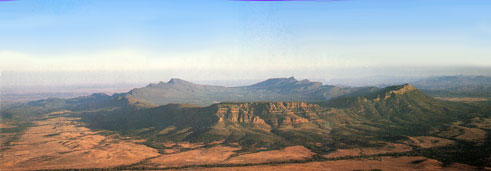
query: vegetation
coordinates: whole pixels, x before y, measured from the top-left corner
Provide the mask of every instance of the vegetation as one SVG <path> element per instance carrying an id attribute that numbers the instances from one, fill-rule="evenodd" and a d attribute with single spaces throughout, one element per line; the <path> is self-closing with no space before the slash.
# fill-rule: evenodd
<path id="1" fill-rule="evenodd" d="M 185 167 L 225 167 L 335 160 L 384 156 L 423 156 L 436 159 L 446 164 L 457 162 L 478 166 L 490 166 L 491 142 L 490 136 L 491 108 L 490 102 L 464 103 L 445 101 L 434 99 L 408 84 L 383 88 L 375 88 L 351 89 L 352 93 L 343 95 L 327 101 L 307 102 L 268 102 L 224 102 L 204 107 L 178 104 L 169 104 L 156 107 L 144 99 L 137 98 L 147 89 L 164 88 L 165 91 L 170 91 L 167 87 L 179 84 L 192 90 L 204 89 L 201 93 L 222 91 L 222 88 L 197 86 L 175 79 L 170 82 L 148 86 L 142 90 L 134 90 L 128 93 L 111 96 L 100 94 L 70 99 L 50 99 L 32 102 L 1 110 L 2 118 L 19 121 L 32 119 L 38 114 L 61 110 L 77 111 L 87 127 L 127 136 L 146 139 L 145 145 L 162 150 L 168 148 L 161 144 L 167 142 L 183 142 L 200 143 L 207 147 L 217 140 L 232 146 L 239 144 L 244 152 L 279 149 L 293 145 L 303 145 L 318 154 L 313 159 L 298 161 L 272 162 L 257 164 L 227 164 L 187 166 Z M 415 136 L 429 136 L 455 140 L 456 144 L 451 146 L 432 148 L 413 147 L 414 151 L 331 158 L 321 156 L 337 149 L 348 148 L 381 147 L 388 143 L 401 143 Z M 256 91 L 261 94 L 270 93 L 288 94 L 293 98 L 303 98 L 290 93 L 319 93 L 323 86 L 307 81 L 297 81 L 293 79 L 274 79 L 236 90 Z M 16 128 L 1 128 L 2 132 L 18 132 L 22 127 Z M 129 166 L 114 169 L 153 169 Z M 198 100 L 201 95 L 208 97 L 206 93 L 198 94 Z M 278 87 L 287 87 L 288 92 Z M 476 141 L 474 137 L 485 137 Z M 477 135 L 484 131 L 484 135 Z"/>

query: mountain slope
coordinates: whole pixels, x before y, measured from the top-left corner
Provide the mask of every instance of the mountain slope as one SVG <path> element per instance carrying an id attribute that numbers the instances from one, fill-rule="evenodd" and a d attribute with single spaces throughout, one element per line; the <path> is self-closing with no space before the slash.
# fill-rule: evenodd
<path id="1" fill-rule="evenodd" d="M 153 108 L 106 112 L 87 113 L 84 120 L 93 128 L 111 130 L 121 132 L 125 135 L 135 136 L 148 139 L 148 143 L 154 145 L 168 141 L 184 141 L 209 143 L 215 141 L 223 141 L 229 144 L 238 143 L 245 149 L 251 149 L 264 148 L 273 149 L 296 144 L 306 146 L 313 150 L 327 151 L 332 148 L 340 148 L 362 146 L 378 146 L 378 141 L 396 141 L 406 136 L 420 136 L 433 134 L 433 130 L 446 128 L 450 124 L 456 121 L 462 121 L 470 123 L 471 119 L 477 117 L 489 117 L 490 111 L 486 108 L 480 109 L 473 105 L 440 101 L 424 94 L 412 86 L 407 84 L 379 89 L 370 89 L 364 93 L 358 92 L 360 96 L 352 96 L 340 97 L 329 101 L 312 103 L 300 102 L 232 102 L 215 104 L 207 107 L 187 107 L 180 105 L 171 104 Z"/>
<path id="2" fill-rule="evenodd" d="M 239 102 L 256 101 L 314 101 L 325 100 L 349 93 L 353 89 L 324 85 L 319 82 L 311 82 L 308 80 L 303 80 L 299 81 L 292 77 L 288 78 L 276 78 L 267 80 L 250 86 L 236 87 L 211 86 L 207 85 L 200 85 L 174 78 L 166 83 L 162 82 L 155 84 L 151 84 L 145 87 L 134 89 L 127 93 L 128 95 L 138 99 L 161 105 L 172 103 L 183 103 L 201 105 L 205 106 L 220 102 L 233 101 Z"/>
<path id="3" fill-rule="evenodd" d="M 34 116 L 38 114 L 52 111 L 67 110 L 63 116 L 53 115 L 49 117 L 81 117 L 84 126 L 107 133 L 116 133 L 124 137 L 132 137 L 144 140 L 143 144 L 158 149 L 162 152 L 176 150 L 191 150 L 195 147 L 183 144 L 193 144 L 204 148 L 218 145 L 240 147 L 240 153 L 277 149 L 300 144 L 320 156 L 327 154 L 337 149 L 381 148 L 391 144 L 403 144 L 414 145 L 415 152 L 401 153 L 396 155 L 422 155 L 445 161 L 461 161 L 476 165 L 489 165 L 488 157 L 491 152 L 490 126 L 491 118 L 491 104 L 486 102 L 469 104 L 436 100 L 408 84 L 383 88 L 353 88 L 351 93 L 326 101 L 305 102 L 297 101 L 223 102 L 204 107 L 193 105 L 180 104 L 154 105 L 144 100 L 136 98 L 129 93 L 118 94 L 111 96 L 100 94 L 70 99 L 50 99 L 28 103 L 2 112 L 12 117 L 26 115 Z M 322 90 L 321 88 L 308 89 L 319 85 L 306 81 L 298 81 L 291 79 L 274 79 L 247 88 L 250 92 L 272 93 L 281 90 L 286 94 L 290 92 L 301 92 L 306 94 Z M 180 80 L 172 80 L 168 83 L 150 85 L 158 90 L 165 89 L 168 93 L 170 89 L 182 91 L 203 89 L 207 93 L 215 87 L 204 87 Z M 439 148 L 423 149 L 417 145 L 424 138 L 455 142 L 455 146 L 447 146 Z M 465 160 L 454 156 L 466 156 Z"/>
<path id="4" fill-rule="evenodd" d="M 205 106 L 221 102 L 229 102 L 233 101 L 238 102 L 261 101 L 318 101 L 328 99 L 349 93 L 354 89 L 323 85 L 318 82 L 311 82 L 307 80 L 297 81 L 294 77 L 289 78 L 280 78 L 270 79 L 250 86 L 238 87 L 231 87 L 200 85 L 174 78 L 166 83 L 162 82 L 155 84 L 150 84 L 146 87 L 136 88 L 126 93 L 121 93 L 110 96 L 100 93 L 68 99 L 56 98 L 51 98 L 42 100 L 34 101 L 28 103 L 11 105 L 2 107 L 0 110 L 3 118 L 10 118 L 14 112 L 20 118 L 62 109 L 71 110 L 84 110 L 128 108 L 149 108 L 161 105 L 176 103 L 183 104 L 191 104 Z"/>
<path id="5" fill-rule="evenodd" d="M 4 119 L 24 119 L 34 117 L 38 115 L 62 110 L 67 110 L 83 112 L 85 111 L 104 110 L 102 111 L 111 110 L 124 110 L 156 107 L 156 105 L 143 100 L 137 99 L 133 97 L 126 94 L 116 94 L 112 96 L 107 95 L 102 93 L 96 93 L 86 96 L 82 96 L 74 98 L 67 99 L 57 98 L 52 98 L 16 104 L 0 109 L 0 117 Z"/>
<path id="6" fill-rule="evenodd" d="M 350 96 L 342 97 L 325 102 L 318 103 L 324 107 L 335 108 L 338 113 L 345 118 L 345 122 L 331 134 L 340 142 L 346 141 L 356 143 L 368 142 L 374 139 L 382 139 L 385 141 L 394 141 L 404 139 L 404 136 L 440 136 L 440 132 L 451 129 L 457 121 L 460 125 L 472 127 L 472 118 L 490 118 L 491 112 L 489 105 L 469 104 L 452 102 L 437 100 L 423 93 L 411 85 L 406 84 L 398 86 L 392 86 L 385 88 L 372 91 L 368 91 L 364 94 L 360 92 L 360 96 L 352 97 Z M 350 136 L 340 136 L 342 135 L 352 135 Z"/>
<path id="7" fill-rule="evenodd" d="M 281 147 L 288 144 L 295 144 L 290 141 L 306 140 L 304 139 L 292 139 L 288 138 L 292 131 L 305 132 L 301 136 L 311 139 L 313 134 L 318 134 L 315 139 L 327 140 L 330 129 L 328 124 L 317 115 L 325 110 L 314 104 L 310 104 L 303 102 L 246 102 L 242 103 L 224 103 L 216 104 L 206 107 L 183 107 L 182 105 L 172 104 L 162 106 L 154 108 L 107 112 L 86 113 L 84 120 L 93 128 L 111 130 L 121 132 L 124 134 L 148 138 L 152 142 L 180 141 L 203 142 L 224 141 L 227 143 L 239 143 L 241 146 L 249 148 L 264 147 L 272 148 Z"/>
<path id="8" fill-rule="evenodd" d="M 367 121 L 374 120 L 391 122 L 404 125 L 426 122 L 431 122 L 456 119 L 454 113 L 462 110 L 466 110 L 465 105 L 460 105 L 458 108 L 451 105 L 451 103 L 434 99 L 431 97 L 426 95 L 411 85 L 405 84 L 406 85 L 392 86 L 366 93 L 366 94 L 354 97 L 341 97 L 321 104 L 329 107 L 342 109 L 347 112 L 353 113 L 360 117 L 365 117 Z"/>

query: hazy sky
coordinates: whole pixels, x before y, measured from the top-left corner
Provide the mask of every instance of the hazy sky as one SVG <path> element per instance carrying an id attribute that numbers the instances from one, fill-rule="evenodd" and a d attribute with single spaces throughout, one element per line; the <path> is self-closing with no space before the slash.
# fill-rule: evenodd
<path id="1" fill-rule="evenodd" d="M 17 0 L 13 1 L 0 1 L 0 69 L 4 74 L 11 71 L 37 73 L 41 71 L 58 72 L 73 72 L 96 71 L 154 73 L 146 80 L 165 79 L 169 77 L 182 77 L 193 80 L 208 79 L 255 79 L 264 77 L 300 75 L 300 77 L 317 78 L 365 75 L 369 72 L 380 75 L 402 74 L 417 70 L 413 75 L 420 73 L 435 74 L 481 74 L 488 75 L 491 67 L 491 0 L 373 0 L 260 2 L 256 1 L 198 0 L 194 1 L 136 0 L 119 1 L 103 0 Z M 115 75 L 103 74 L 100 79 L 109 78 Z M 445 68 L 436 72 L 429 72 L 435 68 Z M 358 72 L 344 72 L 354 70 Z"/>

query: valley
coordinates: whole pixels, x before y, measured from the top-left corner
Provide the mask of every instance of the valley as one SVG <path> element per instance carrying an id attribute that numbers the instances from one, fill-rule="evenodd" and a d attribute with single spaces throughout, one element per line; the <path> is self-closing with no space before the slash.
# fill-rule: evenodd
<path id="1" fill-rule="evenodd" d="M 251 169 L 280 170 L 284 169 L 299 170 L 397 170 L 468 170 L 489 169 L 491 162 L 491 141 L 490 137 L 491 107 L 488 101 L 465 102 L 441 100 L 428 96 L 409 84 L 380 88 L 357 88 L 344 95 L 327 100 L 311 101 L 250 101 L 222 102 L 204 106 L 192 104 L 172 104 L 156 105 L 155 101 L 139 98 L 131 93 L 114 95 L 96 94 L 68 99 L 47 99 L 14 105 L 2 110 L 0 167 L 10 170 L 116 169 L 127 170 L 164 170 L 227 169 L 246 170 Z M 267 80 L 268 86 L 261 84 L 263 90 L 276 85 Z M 296 87 L 302 90 L 309 88 Z M 164 94 L 168 89 L 163 87 Z"/>
<path id="2" fill-rule="evenodd" d="M 444 167 L 439 161 L 420 156 L 408 155 L 404 152 L 412 152 L 411 143 L 401 144 L 390 144 L 384 147 L 372 148 L 340 149 L 323 156 L 319 156 L 303 146 L 290 146 L 282 149 L 253 152 L 241 152 L 242 147 L 232 144 L 224 144 L 223 142 L 199 143 L 179 142 L 166 144 L 175 151 L 159 151 L 141 144 L 145 140 L 94 131 L 84 127 L 75 114 L 65 111 L 57 114 L 48 114 L 33 122 L 32 126 L 21 132 L 17 140 L 8 142 L 2 138 L 2 150 L 0 161 L 0 166 L 4 169 L 10 170 L 79 169 L 101 169 L 105 168 L 134 170 L 147 169 L 176 169 L 181 170 L 210 169 L 214 170 L 227 169 L 250 170 L 248 169 L 277 170 L 289 169 L 296 170 L 317 170 L 321 169 L 340 170 L 353 170 L 369 168 L 387 170 L 427 169 L 466 170 L 478 168 L 468 165 L 455 163 Z M 430 143 L 426 144 L 426 148 L 449 145 L 447 142 L 432 144 L 435 140 L 430 139 Z M 422 137 L 415 139 L 420 143 Z M 2 132 L 2 137 L 9 136 Z"/>

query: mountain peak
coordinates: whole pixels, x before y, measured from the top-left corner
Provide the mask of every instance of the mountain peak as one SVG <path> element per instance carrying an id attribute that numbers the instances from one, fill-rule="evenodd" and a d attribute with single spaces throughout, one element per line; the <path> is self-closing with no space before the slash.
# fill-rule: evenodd
<path id="1" fill-rule="evenodd" d="M 416 90 L 416 88 L 410 84 L 407 83 L 402 85 L 391 86 L 384 88 L 388 91 L 386 92 L 392 92 L 398 94 L 403 94 L 410 91 Z"/>
<path id="2" fill-rule="evenodd" d="M 137 98 L 145 100 L 149 102 L 162 105 L 172 103 L 187 103 L 199 105 L 210 105 L 217 102 L 232 101 L 286 101 L 299 100 L 303 101 L 326 100 L 334 96 L 338 96 L 345 93 L 345 90 L 339 89 L 332 89 L 333 87 L 324 86 L 319 82 L 312 82 L 306 79 L 300 81 L 293 77 L 285 77 L 283 78 L 273 78 L 257 83 L 253 85 L 236 87 L 230 87 L 210 85 L 200 85 L 177 78 L 173 78 L 167 81 L 163 82 L 152 83 L 145 87 L 134 89 L 127 93 Z"/>
<path id="3" fill-rule="evenodd" d="M 166 83 L 171 84 L 194 84 L 192 83 L 187 81 L 177 78 L 172 78 Z"/>
<path id="4" fill-rule="evenodd" d="M 194 85 L 193 83 L 177 78 L 172 78 L 167 82 L 165 82 L 161 81 L 157 83 L 150 83 L 150 84 L 146 86 L 146 88 L 159 87 L 164 86 L 169 84 L 172 85 L 183 85 L 185 84 L 190 85 Z"/>
<path id="5" fill-rule="evenodd" d="M 403 89 L 410 90 L 416 90 L 416 88 L 410 84 L 406 83 L 407 84 L 403 84 Z"/>
<path id="6" fill-rule="evenodd" d="M 433 98 L 430 97 L 421 92 L 413 86 L 409 84 L 403 84 L 401 85 L 396 85 L 383 88 L 380 89 L 376 88 L 365 88 L 358 91 L 327 102 L 327 106 L 334 107 L 351 107 L 362 106 L 368 104 L 384 104 L 382 105 L 391 104 L 410 104 L 407 106 L 411 106 L 413 102 L 417 102 L 434 103 Z"/>
<path id="7" fill-rule="evenodd" d="M 407 84 L 392 86 L 387 87 L 382 90 L 382 93 L 380 93 L 380 97 L 384 96 L 384 99 L 387 99 L 394 95 L 401 95 L 415 91 L 417 91 L 417 89 L 413 86 L 409 84 L 405 83 Z"/>
<path id="8" fill-rule="evenodd" d="M 290 84 L 298 82 L 294 77 L 291 77 L 287 78 L 274 78 L 268 79 L 266 80 L 253 85 L 250 87 L 266 87 L 279 86 L 283 85 Z"/>
<path id="9" fill-rule="evenodd" d="M 110 96 L 104 93 L 94 93 L 89 96 L 98 97 L 110 97 Z"/>

